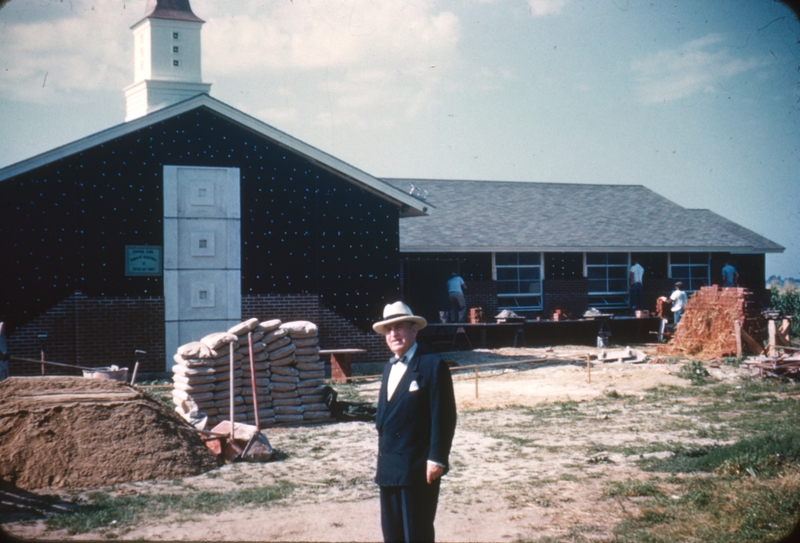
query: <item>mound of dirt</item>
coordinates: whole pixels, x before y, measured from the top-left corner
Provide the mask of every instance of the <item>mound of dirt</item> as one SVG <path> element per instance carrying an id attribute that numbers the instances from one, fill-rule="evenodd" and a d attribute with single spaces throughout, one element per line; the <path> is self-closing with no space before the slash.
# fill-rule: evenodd
<path id="1" fill-rule="evenodd" d="M 110 484 L 147 480 L 172 479 L 199 474 L 218 466 L 217 457 L 205 447 L 197 433 L 170 408 L 122 382 L 74 377 L 13 377 L 0 382 L 0 479 L 26 490 L 54 487 L 92 488 Z"/>

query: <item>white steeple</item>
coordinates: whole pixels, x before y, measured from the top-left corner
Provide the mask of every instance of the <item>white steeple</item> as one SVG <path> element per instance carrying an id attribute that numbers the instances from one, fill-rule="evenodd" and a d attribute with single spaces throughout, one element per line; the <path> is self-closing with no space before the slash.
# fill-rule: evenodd
<path id="1" fill-rule="evenodd" d="M 209 93 L 211 84 L 201 82 L 201 27 L 204 22 L 193 13 L 188 0 L 148 0 L 144 18 L 131 27 L 134 34 L 134 83 L 125 89 L 126 103 L 126 122 L 151 112 L 203 93 Z"/>

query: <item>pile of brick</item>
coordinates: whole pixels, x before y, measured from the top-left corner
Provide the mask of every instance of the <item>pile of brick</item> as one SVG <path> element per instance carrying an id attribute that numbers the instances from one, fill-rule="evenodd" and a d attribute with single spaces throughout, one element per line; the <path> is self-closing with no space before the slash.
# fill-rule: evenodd
<path id="1" fill-rule="evenodd" d="M 277 319 L 261 322 L 256 319 L 249 319 L 224 332 L 212 333 L 199 340 L 180 346 L 173 358 L 173 399 L 179 414 L 200 428 L 210 428 L 231 418 L 231 397 L 236 422 L 255 424 L 257 404 L 259 425 L 263 428 L 276 424 L 314 422 L 333 419 L 322 399 L 324 384 L 324 362 L 320 360 L 316 325 L 307 321 L 295 321 L 284 323 Z M 251 375 L 251 349 L 255 380 Z"/>
<path id="2" fill-rule="evenodd" d="M 666 345 L 659 346 L 658 354 L 669 356 L 686 356 L 701 360 L 710 360 L 719 359 L 725 356 L 735 356 L 737 352 L 737 343 L 735 329 L 735 321 L 739 322 L 743 330 L 747 327 L 746 320 L 750 292 L 742 288 L 721 288 L 715 285 L 703 287 L 692 294 L 684 308 L 684 312 L 672 338 Z"/>

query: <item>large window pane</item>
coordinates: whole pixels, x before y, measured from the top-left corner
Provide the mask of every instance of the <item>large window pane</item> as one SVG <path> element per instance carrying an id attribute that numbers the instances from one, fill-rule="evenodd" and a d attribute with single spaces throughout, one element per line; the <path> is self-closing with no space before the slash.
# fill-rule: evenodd
<path id="1" fill-rule="evenodd" d="M 628 253 L 586 253 L 586 271 L 590 301 L 593 307 L 608 308 L 627 307 L 629 302 L 628 287 Z"/>
<path id="2" fill-rule="evenodd" d="M 608 268 L 608 275 L 609 279 L 627 279 L 628 275 L 628 266 L 615 266 Z"/>
<path id="3" fill-rule="evenodd" d="M 498 296 L 498 309 L 538 310 L 542 308 L 542 284 L 541 280 L 542 274 L 540 253 L 495 253 L 495 273 Z"/>
<path id="4" fill-rule="evenodd" d="M 518 293 L 519 289 L 518 288 L 518 284 L 515 280 L 515 282 L 498 282 L 497 285 L 498 294 L 511 294 Z"/>
<path id="5" fill-rule="evenodd" d="M 608 292 L 623 292 L 627 291 L 628 287 L 627 281 L 624 279 L 612 279 L 614 280 L 609 280 L 608 285 L 609 285 Z"/>
<path id="6" fill-rule="evenodd" d="M 520 287 L 520 292 L 524 292 L 540 294 L 541 292 L 541 281 L 526 281 L 520 283 L 521 289 Z"/>
<path id="7" fill-rule="evenodd" d="M 610 265 L 619 265 L 627 267 L 628 261 L 628 257 L 627 253 L 607 253 L 607 263 Z"/>
<path id="8" fill-rule="evenodd" d="M 606 257 L 605 253 L 586 253 L 586 259 L 587 265 L 602 265 L 606 264 Z"/>
<path id="9" fill-rule="evenodd" d="M 672 264 L 690 264 L 690 253 L 670 253 L 670 260 Z"/>
<path id="10" fill-rule="evenodd" d="M 692 292 L 707 284 L 709 280 L 709 253 L 670 253 L 670 275 L 675 282 L 680 281 L 684 283 L 684 289 L 688 292 Z"/>
<path id="11" fill-rule="evenodd" d="M 518 260 L 519 265 L 524 266 L 522 265 L 528 266 L 532 265 L 536 266 L 540 266 L 540 253 L 518 253 L 519 262 Z"/>
<path id="12" fill-rule="evenodd" d="M 601 279 L 606 280 L 606 268 L 604 267 L 595 266 L 587 268 L 587 275 L 589 279 Z"/>
<path id="13" fill-rule="evenodd" d="M 589 292 L 606 292 L 606 280 L 601 280 L 589 279 L 588 284 Z"/>
<path id="14" fill-rule="evenodd" d="M 497 267 L 497 280 L 500 281 L 516 280 L 518 276 L 518 268 L 501 268 Z"/>
<path id="15" fill-rule="evenodd" d="M 497 266 L 513 266 L 517 265 L 517 257 L 516 253 L 495 253 L 495 261 Z"/>

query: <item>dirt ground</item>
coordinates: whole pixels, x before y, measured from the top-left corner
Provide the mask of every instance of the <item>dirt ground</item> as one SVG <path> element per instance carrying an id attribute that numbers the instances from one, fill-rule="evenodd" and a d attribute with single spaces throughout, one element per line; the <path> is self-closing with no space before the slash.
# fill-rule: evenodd
<path id="1" fill-rule="evenodd" d="M 622 511 L 620 503 L 602 498 L 602 483 L 611 480 L 624 481 L 643 476 L 632 460 L 620 454 L 602 452 L 602 447 L 653 439 L 665 440 L 686 437 L 679 428 L 653 435 L 647 419 L 666 415 L 645 407 L 635 412 L 591 412 L 589 425 L 552 424 L 519 432 L 527 424 L 524 406 L 541 406 L 565 401 L 590 406 L 588 400 L 614 392 L 635 397 L 658 385 L 690 386 L 690 382 L 677 376 L 679 365 L 620 362 L 609 352 L 609 362 L 593 362 L 589 373 L 584 355 L 598 351 L 586 348 L 510 349 L 446 353 L 445 358 L 463 365 L 482 364 L 477 390 L 473 370 L 454 372 L 459 419 L 451 457 L 451 472 L 444 479 L 436 523 L 438 541 L 512 541 L 564 536 L 579 525 L 583 536 L 610 541 L 612 528 L 630 511 Z M 265 464 L 232 463 L 201 475 L 184 477 L 177 482 L 143 482 L 114 485 L 113 493 L 125 494 L 207 490 L 219 492 L 289 480 L 298 486 L 289 497 L 264 508 L 237 508 L 220 514 L 177 516 L 144 523 L 127 532 L 111 533 L 117 539 L 159 541 L 381 541 L 377 489 L 373 483 L 377 436 L 373 423 L 351 422 L 293 428 L 279 428 L 264 430 L 274 448 L 286 454 L 282 460 Z M 47 532 L 42 521 L 21 522 L 16 518 L 2 526 L 17 537 L 53 539 L 100 539 L 98 533 L 70 536 L 62 532 Z M 750 370 L 725 366 L 709 369 L 715 379 L 739 379 Z M 375 381 L 357 385 L 362 397 L 374 397 L 378 390 Z M 508 360 L 537 360 L 527 364 L 502 368 L 487 365 Z M 592 444 L 601 447 L 596 456 L 587 458 L 586 451 Z"/>

